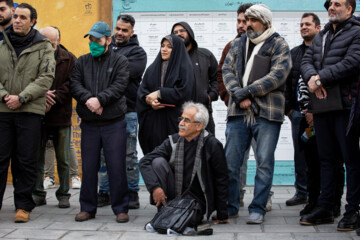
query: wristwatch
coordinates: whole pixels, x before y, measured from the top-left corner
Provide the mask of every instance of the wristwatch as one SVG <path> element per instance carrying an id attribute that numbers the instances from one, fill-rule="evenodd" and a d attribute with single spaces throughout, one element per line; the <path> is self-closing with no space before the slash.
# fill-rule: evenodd
<path id="1" fill-rule="evenodd" d="M 320 79 L 316 79 L 318 80 L 315 80 L 315 84 L 318 86 L 322 85 L 321 84 L 321 83 Z"/>
<path id="2" fill-rule="evenodd" d="M 25 102 L 23 98 L 19 95 L 18 98 L 19 102 L 22 104 L 26 103 Z"/>

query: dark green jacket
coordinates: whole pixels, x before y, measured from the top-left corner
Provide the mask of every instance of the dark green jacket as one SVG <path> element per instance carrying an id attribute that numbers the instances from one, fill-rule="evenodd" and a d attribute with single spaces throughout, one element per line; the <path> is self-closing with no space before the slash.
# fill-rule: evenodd
<path id="1" fill-rule="evenodd" d="M 37 32 L 36 41 L 34 41 L 32 45 L 21 52 L 21 54 L 17 57 L 14 49 L 9 40 L 8 36 L 4 32 L 4 40 L 0 42 L 0 99 L 2 100 L 5 95 L 18 95 L 22 97 L 25 102 L 21 107 L 16 110 L 12 110 L 7 107 L 6 103 L 0 100 L 0 112 L 28 112 L 43 115 L 45 114 L 46 106 L 46 93 L 51 86 L 54 78 L 56 62 L 55 63 L 54 54 L 50 41 Z"/>

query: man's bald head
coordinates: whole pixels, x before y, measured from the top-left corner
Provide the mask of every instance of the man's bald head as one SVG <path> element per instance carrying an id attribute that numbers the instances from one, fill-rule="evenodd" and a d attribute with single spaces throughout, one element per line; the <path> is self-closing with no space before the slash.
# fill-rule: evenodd
<path id="1" fill-rule="evenodd" d="M 56 28 L 52 27 L 47 27 L 40 29 L 40 33 L 51 41 L 51 42 L 53 49 L 54 53 L 56 51 L 57 47 L 60 43 L 60 39 L 59 32 Z"/>

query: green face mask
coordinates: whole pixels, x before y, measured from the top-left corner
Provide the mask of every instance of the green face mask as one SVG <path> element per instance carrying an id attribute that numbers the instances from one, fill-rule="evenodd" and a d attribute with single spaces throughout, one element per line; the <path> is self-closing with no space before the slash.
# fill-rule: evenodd
<path id="1" fill-rule="evenodd" d="M 104 52 L 105 51 L 105 47 L 103 45 L 99 44 L 96 42 L 90 42 L 89 44 L 90 52 L 93 57 L 97 57 L 101 56 Z"/>

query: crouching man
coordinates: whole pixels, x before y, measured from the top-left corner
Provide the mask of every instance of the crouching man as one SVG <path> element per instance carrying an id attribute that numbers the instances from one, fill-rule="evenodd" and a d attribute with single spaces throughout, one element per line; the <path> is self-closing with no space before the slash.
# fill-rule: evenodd
<path id="1" fill-rule="evenodd" d="M 167 139 L 159 146 L 142 158 L 140 162 L 140 170 L 147 188 L 151 195 L 151 202 L 158 207 L 164 206 L 169 201 L 181 195 L 185 190 L 190 189 L 188 194 L 200 203 L 201 209 L 196 219 L 196 225 L 200 224 L 205 213 L 208 220 L 213 211 L 217 210 L 217 220 L 214 224 L 221 223 L 228 223 L 227 203 L 228 185 L 228 172 L 223 147 L 220 141 L 216 139 L 213 135 L 205 130 L 209 120 L 209 115 L 205 106 L 199 103 L 187 102 L 183 105 L 183 112 L 181 117 L 179 117 L 179 133 L 171 136 Z"/>

